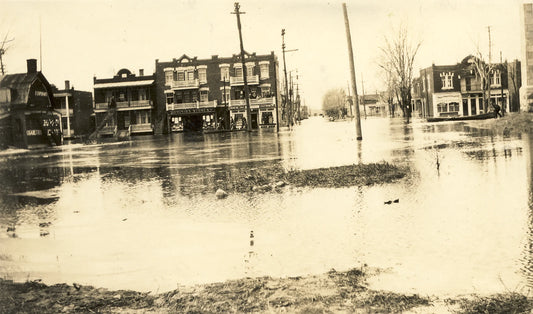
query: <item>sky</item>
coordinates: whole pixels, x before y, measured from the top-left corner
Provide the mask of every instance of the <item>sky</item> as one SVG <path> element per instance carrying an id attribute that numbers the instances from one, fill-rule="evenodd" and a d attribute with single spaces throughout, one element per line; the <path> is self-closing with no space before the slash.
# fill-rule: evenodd
<path id="1" fill-rule="evenodd" d="M 348 88 L 350 77 L 346 35 L 342 7 L 344 1 L 347 6 L 354 54 L 358 93 L 372 93 L 384 89 L 383 76 L 379 66 L 385 38 L 393 38 L 399 25 L 405 25 L 412 43 L 422 42 L 415 60 L 415 73 L 433 63 L 438 65 L 455 64 L 468 55 L 480 51 L 487 58 L 489 49 L 488 30 L 490 25 L 492 59 L 499 62 L 500 52 L 505 60 L 521 59 L 520 7 L 523 0 L 355 0 L 351 1 L 285 0 L 242 0 L 241 4 L 244 50 L 268 55 L 273 50 L 278 58 L 282 79 L 283 61 L 281 49 L 281 28 L 286 30 L 285 41 L 287 49 L 296 51 L 286 53 L 287 71 L 298 77 L 299 89 L 306 104 L 312 108 L 320 109 L 323 95 L 331 88 Z M 146 74 L 155 72 L 155 60 L 168 61 L 186 54 L 200 59 L 209 58 L 213 55 L 228 56 L 239 52 L 239 41 L 233 1 L 219 0 L 69 0 L 12 0 L 0 0 L 0 37 L 14 40 L 6 44 L 8 48 L 3 59 L 8 74 L 26 72 L 26 59 L 40 59 L 40 37 L 42 41 L 42 71 L 50 83 L 62 88 L 66 79 L 77 89 L 93 91 L 93 77 L 109 78 L 124 67 L 136 73 L 142 68 Z"/>

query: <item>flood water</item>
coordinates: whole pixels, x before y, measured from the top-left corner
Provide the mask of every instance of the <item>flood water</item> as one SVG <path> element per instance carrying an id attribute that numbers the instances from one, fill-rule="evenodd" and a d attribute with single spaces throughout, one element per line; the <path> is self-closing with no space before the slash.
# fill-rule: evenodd
<path id="1" fill-rule="evenodd" d="M 533 136 L 501 137 L 463 123 L 426 123 L 419 120 L 407 125 L 400 119 L 373 118 L 362 121 L 363 141 L 355 141 L 354 122 L 331 122 L 315 117 L 304 121 L 292 131 L 212 134 L 173 134 L 169 136 L 137 137 L 130 141 L 86 145 L 74 144 L 44 150 L 0 152 L 0 277 L 15 280 L 41 279 L 46 283 L 79 283 L 114 289 L 130 289 L 158 292 L 174 289 L 181 285 L 214 282 L 251 276 L 294 276 L 324 273 L 331 269 L 344 270 L 365 265 L 382 268 L 383 273 L 370 279 L 370 287 L 401 292 L 440 293 L 446 294 L 499 292 L 533 287 L 533 244 L 532 186 Z M 227 199 L 217 200 L 213 192 L 236 173 L 278 163 L 289 169 L 305 169 L 358 163 L 378 162 L 383 160 L 410 167 L 414 174 L 396 183 L 368 187 L 330 188 L 285 188 L 281 193 L 249 194 L 230 194 Z"/>

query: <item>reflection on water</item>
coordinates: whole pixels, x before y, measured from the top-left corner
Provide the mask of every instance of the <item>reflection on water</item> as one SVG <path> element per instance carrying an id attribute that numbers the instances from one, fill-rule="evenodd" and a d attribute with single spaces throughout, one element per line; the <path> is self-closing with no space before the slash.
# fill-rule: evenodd
<path id="1" fill-rule="evenodd" d="M 67 146 L 42 151 L 0 155 L 0 181 L 4 187 L 0 193 L 0 275 L 18 280 L 40 278 L 47 282 L 77 282 L 106 287 L 158 291 L 174 289 L 176 285 L 217 281 L 248 276 L 292 276 L 326 272 L 332 268 L 342 270 L 366 264 L 385 269 L 385 273 L 371 280 L 373 287 L 404 291 L 460 293 L 504 291 L 506 287 L 532 286 L 533 282 L 532 251 L 532 143 L 528 135 L 521 138 L 493 136 L 490 132 L 461 123 L 406 123 L 393 119 L 369 119 L 362 121 L 364 141 L 356 141 L 353 122 L 330 122 L 312 117 L 290 132 L 247 132 L 138 137 L 133 141 Z M 237 174 L 255 169 L 281 166 L 287 169 L 308 169 L 382 160 L 410 166 L 415 173 L 396 184 L 334 189 L 286 188 L 282 192 L 231 194 L 225 200 L 217 200 L 214 195 L 217 188 L 230 186 Z"/>

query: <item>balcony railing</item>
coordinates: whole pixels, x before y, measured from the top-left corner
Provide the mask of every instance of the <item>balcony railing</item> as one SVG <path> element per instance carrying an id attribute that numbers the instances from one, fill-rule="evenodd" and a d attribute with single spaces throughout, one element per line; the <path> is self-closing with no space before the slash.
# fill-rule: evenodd
<path id="1" fill-rule="evenodd" d="M 153 108 L 153 102 L 150 100 L 139 100 L 135 101 L 122 101 L 116 102 L 117 109 L 129 109 L 127 108 L 135 109 L 143 107 L 148 107 Z M 105 110 L 109 109 L 109 104 L 107 103 L 96 103 L 95 105 L 95 109 L 98 110 Z"/>
<path id="2" fill-rule="evenodd" d="M 254 106 L 265 105 L 276 104 L 275 97 L 264 97 L 266 98 L 262 98 L 250 99 L 250 106 Z M 230 100 L 230 106 L 239 106 L 246 105 L 246 103 L 245 99 L 239 99 L 237 100 Z"/>
<path id="3" fill-rule="evenodd" d="M 57 111 L 63 116 L 61 117 L 65 117 L 67 116 L 67 112 L 66 108 L 62 108 L 60 109 L 54 109 Z M 74 115 L 74 110 L 69 108 L 68 114 L 69 112 L 68 116 L 71 117 Z"/>
<path id="4" fill-rule="evenodd" d="M 183 103 L 175 104 L 177 103 L 168 104 L 166 105 L 166 109 L 167 111 L 174 110 L 189 109 L 208 108 L 214 108 L 217 106 L 217 102 L 218 101 L 214 100 L 213 101 L 199 102 L 200 101 L 195 102 Z"/>
<path id="5" fill-rule="evenodd" d="M 171 88 L 174 90 L 188 89 L 192 89 L 199 88 L 199 81 L 198 79 L 193 79 L 195 80 L 174 81 L 172 81 Z"/>
<path id="6" fill-rule="evenodd" d="M 153 128 L 151 124 L 149 123 L 145 123 L 143 124 L 132 124 L 129 126 L 129 130 L 131 134 L 136 133 L 144 133 L 153 132 Z"/>
<path id="7" fill-rule="evenodd" d="M 244 77 L 232 77 L 234 76 L 230 77 L 230 85 L 235 86 L 244 85 Z M 251 76 L 247 76 L 247 84 L 251 85 L 255 85 L 259 84 L 259 76 L 257 75 L 253 75 Z"/>

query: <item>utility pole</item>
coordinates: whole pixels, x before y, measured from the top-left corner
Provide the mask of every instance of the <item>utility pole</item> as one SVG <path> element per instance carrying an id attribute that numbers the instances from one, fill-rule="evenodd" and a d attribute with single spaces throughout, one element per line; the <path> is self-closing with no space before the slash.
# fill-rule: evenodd
<path id="1" fill-rule="evenodd" d="M 288 83 L 286 66 L 286 62 L 285 53 L 288 52 L 298 51 L 298 49 L 287 50 L 284 48 L 286 48 L 284 39 L 285 33 L 285 29 L 282 29 L 281 36 L 282 34 L 282 41 L 283 63 L 284 68 L 285 88 L 285 93 L 286 97 L 285 98 L 286 100 L 285 107 L 288 112 L 287 116 L 288 116 L 287 126 L 290 128 L 292 124 L 292 103 L 289 97 L 290 97 L 288 87 Z"/>
<path id="2" fill-rule="evenodd" d="M 353 94 L 355 98 L 355 113 L 356 117 L 355 121 L 356 125 L 356 140 L 362 140 L 362 136 L 360 116 L 359 103 L 357 91 L 355 71 L 353 52 L 351 38 L 349 23 L 346 5 L 346 3 L 342 4 L 343 9 L 344 17 L 346 32 L 348 48 L 350 69 L 351 75 L 351 79 L 353 87 Z"/>
<path id="3" fill-rule="evenodd" d="M 240 6 L 238 2 L 235 2 L 234 5 L 235 11 L 231 14 L 236 14 L 237 18 L 237 24 L 239 33 L 240 47 L 240 52 L 243 72 L 244 88 L 245 99 L 246 103 L 247 119 L 247 131 L 251 131 L 251 113 L 249 95 L 249 88 L 247 82 L 247 70 L 245 64 L 245 57 L 241 29 L 240 14 L 245 14 L 245 12 L 240 12 Z"/>
<path id="4" fill-rule="evenodd" d="M 502 55 L 502 51 L 500 51 L 500 68 L 501 66 L 500 77 L 501 94 L 501 98 L 502 108 L 501 107 L 502 118 L 505 114 L 505 110 L 506 104 L 504 98 L 504 92 L 502 75 L 503 69 Z M 509 90 L 509 87 L 508 88 Z"/>
<path id="5" fill-rule="evenodd" d="M 491 26 L 487 26 L 488 30 L 488 39 L 489 51 L 488 64 L 489 62 L 488 68 L 488 72 L 489 76 L 488 81 L 488 103 L 486 109 L 487 113 L 489 109 L 489 105 L 491 104 L 491 76 L 493 75 L 492 71 L 491 54 Z"/>
<path id="6" fill-rule="evenodd" d="M 282 29 L 281 36 L 282 34 L 282 43 L 283 63 L 284 68 L 285 88 L 285 108 L 287 112 L 287 125 L 290 129 L 291 123 L 290 104 L 288 88 L 288 83 L 286 66 L 285 49 L 286 48 L 284 39 L 285 33 L 285 29 Z"/>

